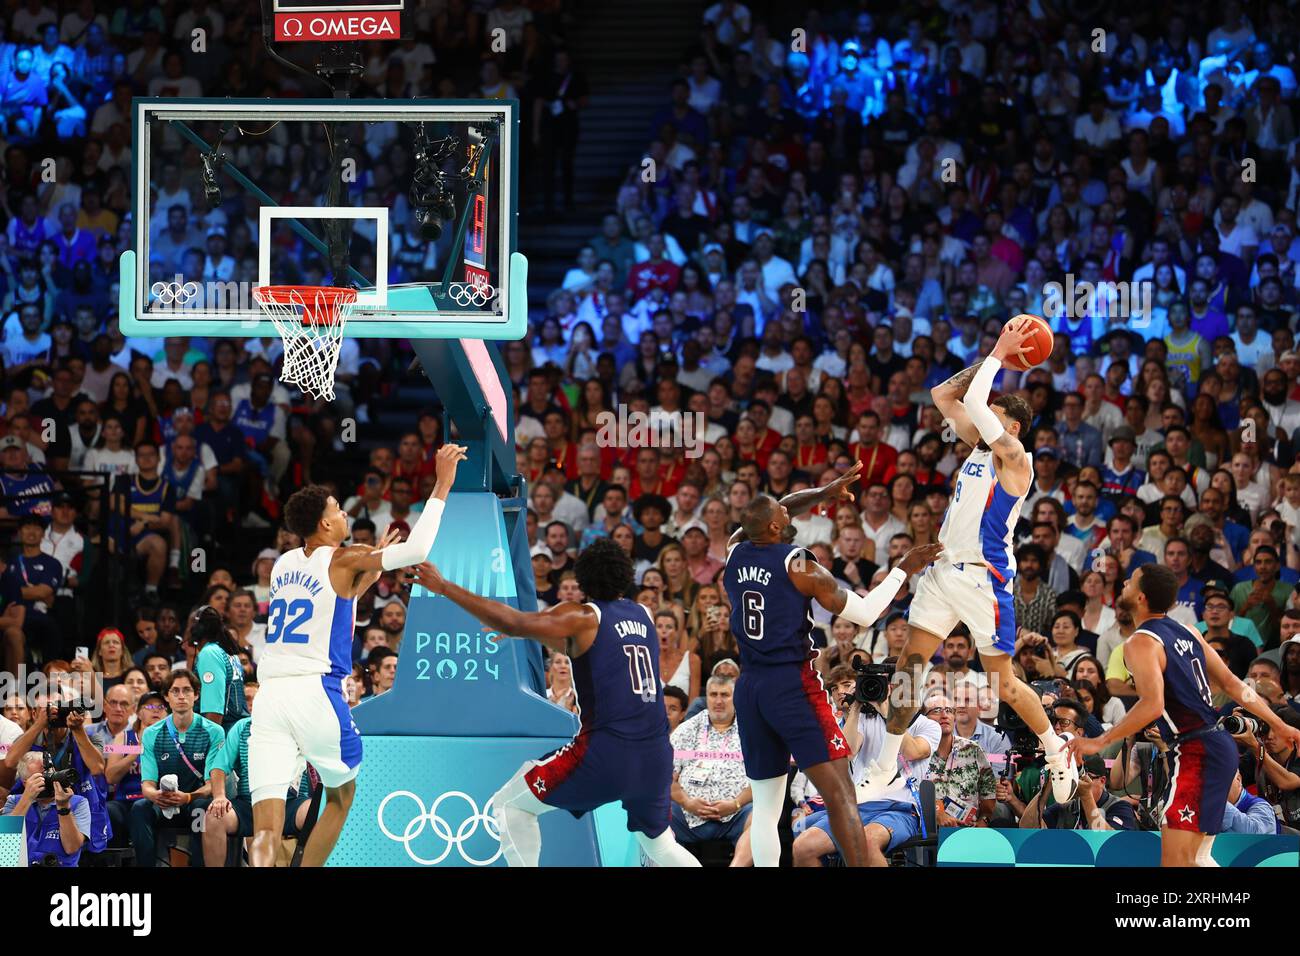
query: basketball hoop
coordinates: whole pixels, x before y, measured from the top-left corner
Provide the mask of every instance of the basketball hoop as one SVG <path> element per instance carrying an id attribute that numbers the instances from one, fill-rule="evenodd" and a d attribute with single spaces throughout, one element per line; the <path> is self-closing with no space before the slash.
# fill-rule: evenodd
<path id="1" fill-rule="evenodd" d="M 297 385 L 314 398 L 334 399 L 334 375 L 340 355 L 343 332 L 348 318 L 357 302 L 357 291 L 349 288 L 318 286 L 284 286 L 256 286 L 251 295 L 268 316 L 283 340 L 284 352 L 281 381 Z"/>

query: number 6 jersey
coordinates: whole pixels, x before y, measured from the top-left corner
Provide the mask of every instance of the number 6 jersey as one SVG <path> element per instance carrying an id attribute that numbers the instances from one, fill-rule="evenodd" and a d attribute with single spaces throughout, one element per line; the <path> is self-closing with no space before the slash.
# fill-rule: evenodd
<path id="1" fill-rule="evenodd" d="M 309 556 L 300 548 L 285 553 L 276 561 L 272 573 L 265 648 L 258 657 L 258 678 L 263 681 L 269 678 L 328 674 L 340 680 L 351 673 L 351 654 L 356 605 L 355 599 L 337 596 L 329 579 L 329 568 L 335 548 L 323 546 L 314 549 Z"/>
<path id="2" fill-rule="evenodd" d="M 811 599 L 797 590 L 788 573 L 790 563 L 797 558 L 811 565 L 816 559 L 805 549 L 784 543 L 758 544 L 745 540 L 734 545 L 729 552 L 723 574 L 723 582 L 731 605 L 730 628 L 737 641 L 742 669 L 757 664 L 804 664 L 813 648 L 811 637 Z"/>

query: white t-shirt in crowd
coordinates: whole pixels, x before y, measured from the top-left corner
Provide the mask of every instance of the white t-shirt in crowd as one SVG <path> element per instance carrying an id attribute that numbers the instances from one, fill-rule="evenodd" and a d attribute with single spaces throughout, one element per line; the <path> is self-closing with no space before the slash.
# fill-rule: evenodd
<path id="1" fill-rule="evenodd" d="M 915 761 L 909 761 L 900 754 L 899 758 L 900 780 L 878 799 L 913 804 L 913 798 L 907 783 L 909 777 L 919 782 L 924 776 L 931 756 L 938 747 L 941 737 L 940 724 L 920 714 L 906 732 L 912 736 L 930 743 L 930 753 L 923 758 Z M 858 729 L 862 736 L 862 744 L 850 765 L 851 776 L 855 786 L 864 780 L 869 765 L 879 753 L 886 733 L 886 720 L 877 714 L 861 713 L 858 718 Z"/>

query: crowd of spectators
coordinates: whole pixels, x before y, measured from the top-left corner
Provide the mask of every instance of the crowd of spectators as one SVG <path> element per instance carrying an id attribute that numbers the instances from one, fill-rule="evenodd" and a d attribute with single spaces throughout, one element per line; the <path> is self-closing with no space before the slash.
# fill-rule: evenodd
<path id="1" fill-rule="evenodd" d="M 392 393 L 406 385 L 429 390 L 405 342 L 347 340 L 332 402 L 316 401 L 277 381 L 282 352 L 278 339 L 124 337 L 118 322 L 118 258 L 132 245 L 133 217 L 149 211 L 154 276 L 228 280 L 255 258 L 237 189 L 210 203 L 197 152 L 163 141 L 148 195 L 133 197 L 131 103 L 135 97 L 297 97 L 315 94 L 309 83 L 264 53 L 261 0 L 127 1 L 112 6 L 85 0 L 24 0 L 0 5 L 0 376 L 0 655 L 0 792 L 5 812 L 27 815 L 30 862 L 66 865 L 220 865 L 252 826 L 244 761 L 260 651 L 278 622 L 268 606 L 271 568 L 279 554 L 302 544 L 279 520 L 287 495 L 310 481 L 328 485 L 349 514 L 353 543 L 405 534 L 429 495 L 446 423 L 436 401 L 420 413 L 387 414 Z M 387 98 L 519 98 L 527 116 L 528 186 L 541 207 L 571 197 L 576 114 L 586 89 L 566 60 L 562 3 L 452 2 L 409 4 L 401 43 L 365 43 L 354 95 Z M 349 704 L 392 689 L 404 634 L 410 585 L 387 573 L 358 603 Z M 321 155 L 289 141 L 282 157 L 252 155 L 252 176 L 282 202 L 319 190 Z M 394 201 L 394 280 L 433 255 L 413 245 L 409 207 Z M 368 156 L 363 187 L 384 190 L 402 179 L 403 143 Z M 306 817 L 307 778 L 290 795 L 290 827 Z M 70 793 L 55 775 L 63 769 L 77 775 Z"/>
<path id="2" fill-rule="evenodd" d="M 988 354 L 1004 321 L 1024 311 L 1046 316 L 1057 335 L 1049 362 L 1027 373 L 1003 372 L 994 388 L 1022 393 L 1032 405 L 1035 480 L 1016 529 L 1017 667 L 1042 694 L 1060 731 L 1094 735 L 1116 722 L 1135 696 L 1120 646 L 1134 626 L 1114 600 L 1124 579 L 1146 561 L 1172 566 L 1182 586 L 1173 616 L 1196 628 L 1291 721 L 1300 720 L 1299 477 L 1300 351 L 1297 347 L 1296 11 L 1284 3 L 1135 9 L 1105 3 L 1021 5 L 941 0 L 892 10 L 840 7 L 797 13 L 720 1 L 703 11 L 700 39 L 684 55 L 601 229 L 581 250 L 528 341 L 502 350 L 522 399 L 516 437 L 539 531 L 534 570 L 542 600 L 556 600 L 576 547 L 610 534 L 637 562 L 636 598 L 654 611 L 673 721 L 714 698 L 710 674 L 737 656 L 717 575 L 740 510 L 758 492 L 781 495 L 826 482 L 861 461 L 859 496 L 798 517 L 796 538 L 847 587 L 869 589 L 910 546 L 935 540 L 965 448 L 942 424 L 928 389 Z M 938 725 L 926 776 L 935 783 L 941 825 L 1151 828 L 1164 743 L 1146 732 L 1089 764 L 1077 801 L 1058 808 L 1040 788 L 1040 766 L 997 728 L 996 700 L 960 631 L 934 660 L 924 714 Z M 1233 827 L 1279 827 L 1300 825 L 1300 760 L 1278 742 L 1245 734 Z M 844 664 L 891 660 L 906 639 L 906 592 L 876 627 L 860 631 L 814 607 L 827 686 L 853 681 Z M 677 831 L 746 848 L 735 832 L 746 794 L 715 771 L 696 793 L 683 766 Z M 704 439 L 672 447 L 610 448 L 601 423 L 634 413 Z M 796 844 L 795 863 L 818 863 L 830 844 L 812 834 Z M 791 796 L 800 819 L 818 810 L 817 798 L 799 776 Z M 718 727 L 674 741 L 689 754 Z"/>
<path id="3" fill-rule="evenodd" d="M 1035 481 L 1017 527 L 1017 666 L 1042 694 L 1061 732 L 1098 734 L 1135 696 L 1120 647 L 1134 626 L 1114 600 L 1123 579 L 1144 561 L 1168 564 L 1182 583 L 1176 612 L 1290 721 L 1300 721 L 1300 509 L 1296 84 L 1293 66 L 1300 25 L 1286 3 L 1132 9 L 1115 4 L 942 0 L 883 9 L 751 10 L 733 1 L 710 5 L 609 211 L 523 340 L 500 346 L 517 405 L 518 468 L 529 488 L 528 532 L 539 604 L 582 599 L 571 566 L 582 546 L 608 535 L 633 556 L 636 599 L 653 611 L 676 758 L 674 828 L 685 845 L 727 844 L 731 863 L 747 863 L 747 799 L 729 695 L 740 668 L 719 573 L 740 511 L 756 493 L 789 494 L 863 465 L 857 497 L 798 516 L 795 537 L 845 586 L 867 591 L 909 547 L 935 540 L 965 447 L 946 431 L 928 389 L 988 353 L 1004 320 L 1023 311 L 1046 315 L 1058 335 L 1047 365 L 998 379 L 1032 403 Z M 0 285 L 5 316 L 0 520 L 15 542 L 0 579 L 6 672 L 41 667 L 50 692 L 35 702 L 7 696 L 0 726 L 6 811 L 28 813 L 34 857 L 70 864 L 159 857 L 158 831 L 229 813 L 224 784 L 255 696 L 272 561 L 299 541 L 277 524 L 283 497 L 306 481 L 331 484 L 351 517 L 354 542 L 402 531 L 427 495 L 444 422 L 435 408 L 387 433 L 377 423 L 408 359 L 403 344 L 364 339 L 340 369 L 340 403 L 314 403 L 275 382 L 276 343 L 175 338 L 134 349 L 115 319 L 117 257 L 129 241 L 129 101 L 134 95 L 295 95 L 298 81 L 258 53 L 259 4 L 239 1 L 121 5 L 27 1 L 8 9 L 0 50 L 4 159 Z M 1151 827 L 1166 743 L 1147 731 L 1090 763 L 1076 802 L 1052 805 L 1035 760 L 1004 732 L 967 635 L 945 640 L 907 756 L 916 777 L 932 781 L 943 826 Z M 525 165 L 526 196 L 540 205 L 568 204 L 584 82 L 557 40 L 564 17 L 557 3 L 416 3 L 413 39 L 368 48 L 361 92 L 374 96 L 519 96 L 539 162 Z M 853 662 L 887 663 L 904 646 L 909 587 L 875 626 L 862 631 L 814 606 L 819 666 L 865 767 L 876 735 L 867 705 L 852 703 Z M 1300 756 L 1246 732 L 1230 824 L 1246 833 L 1300 826 Z M 389 575 L 361 601 L 351 700 L 392 687 L 406 620 L 405 586 Z M 203 237 L 194 268 L 219 268 L 232 253 L 181 158 L 155 192 L 186 207 L 176 233 Z M 828 851 L 818 795 L 798 773 L 791 784 L 797 863 L 817 865 Z M 862 812 L 879 863 L 900 841 L 909 795 Z M 87 582 L 106 571 L 126 601 L 113 627 L 86 611 Z M 682 440 L 647 445 L 608 430 L 634 412 Z M 569 660 L 550 657 L 547 693 L 559 707 L 578 708 Z M 48 704 L 94 689 L 105 703 L 94 723 Z M 45 784 L 45 753 L 78 771 L 76 792 Z M 193 639 L 205 604 L 222 616 L 219 637 Z M 186 766 L 172 781 L 150 779 L 164 750 Z M 191 866 L 227 850 L 216 836 L 189 850 Z M 363 444 L 343 441 L 345 413 L 371 429 Z M 209 30 L 207 54 L 188 52 L 195 26 Z M 504 53 L 490 48 L 495 26 L 511 37 Z M 47 150 L 58 155 L 53 179 L 41 175 Z"/>

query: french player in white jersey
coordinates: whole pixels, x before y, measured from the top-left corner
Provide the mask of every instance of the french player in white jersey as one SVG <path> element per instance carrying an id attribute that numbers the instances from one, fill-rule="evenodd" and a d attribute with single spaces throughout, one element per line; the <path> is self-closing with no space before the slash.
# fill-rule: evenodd
<path id="1" fill-rule="evenodd" d="M 904 733 L 920 707 L 924 693 L 923 667 L 959 621 L 966 625 L 1001 700 L 1011 706 L 1042 743 L 1056 801 L 1065 802 L 1073 797 L 1079 773 L 1062 737 L 1055 732 L 1035 691 L 1016 677 L 1012 664 L 1016 632 L 1012 585 L 1015 571 L 1012 536 L 1015 523 L 1033 478 L 1032 462 L 1021 441 L 1032 420 L 1027 401 L 1009 393 L 989 404 L 989 391 L 1006 358 L 1026 355 L 1024 344 L 1034 328 L 1026 318 L 1008 321 L 989 357 L 933 388 L 931 394 L 950 428 L 973 449 L 960 468 L 939 537 L 944 553 L 922 576 L 908 611 L 909 639 L 898 659 L 884 746 L 867 776 L 868 792 L 885 789 L 892 782 Z"/>
<path id="2" fill-rule="evenodd" d="M 352 671 L 351 657 L 357 598 L 376 582 L 383 571 L 414 566 L 428 559 L 459 462 L 465 459 L 465 447 L 448 443 L 436 453 L 436 486 L 404 543 L 391 532 L 378 546 L 342 545 L 349 535 L 348 517 L 329 490 L 316 484 L 296 491 L 285 505 L 285 524 L 304 540 L 304 546 L 281 555 L 272 571 L 266 643 L 259 657 L 257 713 L 249 737 L 249 776 L 255 832 L 249 855 L 252 866 L 273 866 L 284 826 L 286 793 L 302 774 L 302 760 L 312 764 L 326 789 L 325 806 L 308 839 L 301 865 L 323 866 L 337 840 L 351 805 L 362 757 L 361 736 L 351 717 L 342 682 Z"/>

